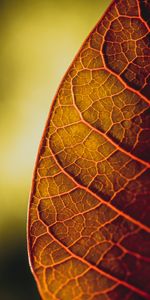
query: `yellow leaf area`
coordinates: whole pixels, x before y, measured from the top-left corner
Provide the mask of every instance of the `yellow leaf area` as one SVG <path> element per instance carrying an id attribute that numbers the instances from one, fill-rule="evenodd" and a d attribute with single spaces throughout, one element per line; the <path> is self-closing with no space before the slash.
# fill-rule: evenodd
<path id="1" fill-rule="evenodd" d="M 43 300 L 111 300 L 130 299 L 135 300 L 150 299 L 150 232 L 149 173 L 149 153 L 150 149 L 148 123 L 149 113 L 149 61 L 150 53 L 148 41 L 149 31 L 148 11 L 150 7 L 148 1 L 140 0 L 118 0 L 113 2 L 102 19 L 90 34 L 63 79 L 53 103 L 40 146 L 33 181 L 29 212 L 29 228 L 28 233 L 30 262 L 41 296 Z"/>

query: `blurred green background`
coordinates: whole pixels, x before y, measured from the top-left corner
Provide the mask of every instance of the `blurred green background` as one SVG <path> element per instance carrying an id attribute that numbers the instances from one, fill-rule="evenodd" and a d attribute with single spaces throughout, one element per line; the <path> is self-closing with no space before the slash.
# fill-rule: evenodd
<path id="1" fill-rule="evenodd" d="M 74 1 L 64 0 L 51 1 L 45 0 L 38 1 L 30 0 L 0 0 L 0 39 L 1 43 L 0 50 L 0 135 L 1 138 L 0 155 L 0 172 L 1 176 L 0 181 L 0 205 L 1 209 L 0 226 L 0 300 L 38 300 L 39 296 L 28 265 L 26 245 L 26 220 L 28 201 L 34 164 L 38 147 L 50 106 L 52 100 L 61 79 L 64 73 L 70 64 L 83 41 L 101 16 L 110 2 L 110 0 L 78 0 Z"/>

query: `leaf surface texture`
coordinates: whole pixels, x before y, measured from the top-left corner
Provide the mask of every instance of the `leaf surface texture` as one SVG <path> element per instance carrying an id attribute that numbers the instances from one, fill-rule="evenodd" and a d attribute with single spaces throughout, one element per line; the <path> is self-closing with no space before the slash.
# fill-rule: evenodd
<path id="1" fill-rule="evenodd" d="M 129 299 L 133 300 L 150 299 L 150 224 L 149 179 L 150 141 L 149 124 L 150 72 L 150 45 L 149 32 L 150 4 L 148 0 L 118 0 L 113 2 L 101 20 L 89 35 L 62 81 L 52 105 L 40 146 L 34 174 L 29 211 L 28 226 L 29 254 L 32 268 L 41 296 L 43 300 L 112 300 Z"/>

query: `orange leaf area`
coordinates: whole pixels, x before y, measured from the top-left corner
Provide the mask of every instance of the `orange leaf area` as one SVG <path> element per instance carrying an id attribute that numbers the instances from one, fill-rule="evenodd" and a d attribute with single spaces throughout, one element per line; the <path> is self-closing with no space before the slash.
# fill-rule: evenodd
<path id="1" fill-rule="evenodd" d="M 115 0 L 110 6 L 102 19 L 96 26 L 83 45 L 64 78 L 54 100 L 40 146 L 33 181 L 29 212 L 29 226 L 28 233 L 30 262 L 41 296 L 43 300 L 128 300 L 150 299 L 150 230 L 149 173 L 150 145 L 148 124 L 149 126 L 150 70 L 149 27 L 150 5 L 149 0 Z"/>

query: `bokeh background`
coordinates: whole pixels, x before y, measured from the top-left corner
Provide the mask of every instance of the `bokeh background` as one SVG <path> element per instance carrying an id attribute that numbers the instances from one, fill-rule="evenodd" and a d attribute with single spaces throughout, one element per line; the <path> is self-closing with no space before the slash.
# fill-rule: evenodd
<path id="1" fill-rule="evenodd" d="M 28 201 L 34 164 L 39 143 L 51 103 L 60 81 L 82 43 L 88 34 L 99 19 L 109 4 L 111 0 L 77 0 L 75 1 L 63 0 L 0 0 L 0 111 L 0 207 L 1 211 L 0 216 L 0 300 L 36 300 L 40 299 L 33 279 L 28 264 L 26 244 L 26 220 Z"/>

